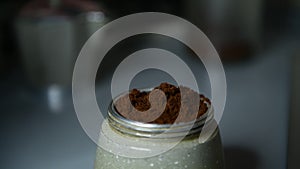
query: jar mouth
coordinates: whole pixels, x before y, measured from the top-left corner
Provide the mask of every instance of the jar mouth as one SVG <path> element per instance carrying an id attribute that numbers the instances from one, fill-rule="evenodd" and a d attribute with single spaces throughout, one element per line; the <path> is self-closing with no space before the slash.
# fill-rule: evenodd
<path id="1" fill-rule="evenodd" d="M 182 122 L 170 124 L 145 123 L 128 119 L 122 116 L 117 110 L 114 105 L 114 101 L 128 93 L 126 92 L 116 97 L 110 104 L 108 110 L 108 118 L 109 124 L 112 128 L 121 133 L 133 136 L 151 138 L 165 138 L 180 137 L 200 133 L 202 129 L 205 124 L 211 122 L 213 118 L 213 108 L 211 104 L 205 101 L 204 102 L 208 108 L 206 112 L 196 119 L 192 121 L 186 122 Z M 154 88 L 148 88 L 140 90 L 148 92 Z"/>

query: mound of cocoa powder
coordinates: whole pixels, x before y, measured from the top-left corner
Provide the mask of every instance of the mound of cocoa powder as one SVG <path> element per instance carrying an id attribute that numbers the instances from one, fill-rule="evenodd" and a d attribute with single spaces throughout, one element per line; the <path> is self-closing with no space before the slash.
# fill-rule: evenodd
<path id="1" fill-rule="evenodd" d="M 141 91 L 136 89 L 131 90 L 129 93 L 117 99 L 114 103 L 114 105 L 118 113 L 124 117 L 131 120 L 148 123 L 163 124 L 173 124 L 176 120 L 176 123 L 184 122 L 188 122 L 194 120 L 198 118 L 205 113 L 208 109 L 206 102 L 210 104 L 210 100 L 204 96 L 196 92 L 189 88 L 181 86 L 179 87 L 166 83 L 163 83 L 158 86 L 154 88 L 152 102 L 153 105 L 150 104 L 149 98 L 150 92 Z M 164 99 L 158 94 L 156 89 L 163 91 L 166 97 L 166 100 Z M 158 112 L 158 108 L 162 108 L 163 112 Z M 183 105 L 181 105 L 181 100 L 182 102 Z"/>

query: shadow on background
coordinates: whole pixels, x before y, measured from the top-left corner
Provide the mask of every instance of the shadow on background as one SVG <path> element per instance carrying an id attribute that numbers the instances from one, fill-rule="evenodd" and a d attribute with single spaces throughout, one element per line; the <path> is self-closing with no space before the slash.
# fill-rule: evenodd
<path id="1" fill-rule="evenodd" d="M 229 147 L 224 147 L 224 153 L 225 159 L 226 169 L 254 169 L 258 168 L 259 162 L 259 158 L 257 154 L 249 149 L 241 147 L 237 147 L 231 146 Z"/>

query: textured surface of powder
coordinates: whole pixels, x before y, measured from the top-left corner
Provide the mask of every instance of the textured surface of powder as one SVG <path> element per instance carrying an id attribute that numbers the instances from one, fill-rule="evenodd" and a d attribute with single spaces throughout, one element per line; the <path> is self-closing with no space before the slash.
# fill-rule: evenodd
<path id="1" fill-rule="evenodd" d="M 205 113 L 208 109 L 207 103 L 210 104 L 210 100 L 204 96 L 196 92 L 189 88 L 181 86 L 179 87 L 166 83 L 163 83 L 156 87 L 152 91 L 152 95 L 149 99 L 150 92 L 142 91 L 135 89 L 131 90 L 130 93 L 123 96 L 119 98 L 114 102 L 116 110 L 120 114 L 124 117 L 131 120 L 136 121 L 148 123 L 163 124 L 169 124 L 192 121 L 198 118 Z M 164 92 L 165 96 L 161 96 L 157 90 Z M 159 110 L 165 110 L 163 111 L 157 111 Z M 166 99 L 163 98 L 166 97 Z"/>

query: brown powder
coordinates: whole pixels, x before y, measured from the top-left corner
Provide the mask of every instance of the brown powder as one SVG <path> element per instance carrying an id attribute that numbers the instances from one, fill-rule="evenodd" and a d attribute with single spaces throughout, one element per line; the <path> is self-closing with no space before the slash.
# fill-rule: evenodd
<path id="1" fill-rule="evenodd" d="M 210 104 L 210 100 L 202 95 L 201 95 L 189 88 L 181 86 L 179 87 L 166 83 L 162 83 L 157 87 L 154 88 L 150 96 L 150 92 L 141 91 L 136 89 L 131 90 L 130 93 L 123 96 L 118 99 L 114 102 L 116 110 L 124 117 L 131 120 L 142 122 L 160 124 L 170 124 L 184 122 L 188 122 L 194 120 L 198 118 L 205 113 L 208 109 L 206 102 Z M 163 91 L 164 95 L 161 95 Z M 151 106 L 150 101 L 152 104 Z"/>

